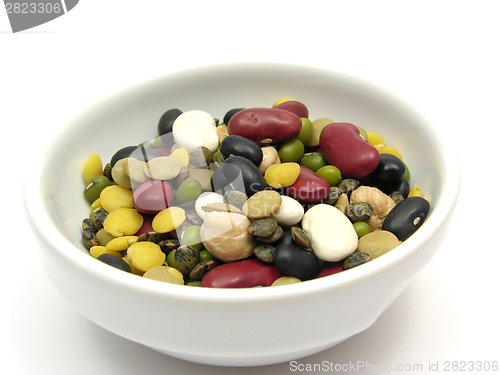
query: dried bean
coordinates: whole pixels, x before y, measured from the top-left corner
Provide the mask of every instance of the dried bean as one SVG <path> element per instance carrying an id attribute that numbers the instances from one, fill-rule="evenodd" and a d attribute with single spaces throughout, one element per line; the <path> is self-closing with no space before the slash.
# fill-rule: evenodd
<path id="1" fill-rule="evenodd" d="M 370 259 L 370 258 L 369 254 L 361 252 L 356 252 L 354 253 L 344 260 L 343 265 L 344 270 L 350 269 L 358 266 L 362 264 L 367 263 Z"/>
<path id="2" fill-rule="evenodd" d="M 207 273 L 211 270 L 218 266 L 218 262 L 215 260 L 211 260 L 207 261 L 201 262 L 194 266 L 194 268 L 190 271 L 189 275 L 189 279 L 196 281 L 201 281 L 202 279 L 205 275 Z"/>
<path id="3" fill-rule="evenodd" d="M 177 269 L 185 276 L 189 275 L 191 271 L 199 262 L 200 255 L 198 250 L 191 246 L 181 246 L 175 250 L 174 258 L 175 268 Z"/>
<path id="4" fill-rule="evenodd" d="M 373 209 L 369 203 L 363 202 L 348 204 L 346 208 L 346 213 L 349 218 L 352 222 L 366 221 L 370 218 L 373 212 Z"/>
<path id="5" fill-rule="evenodd" d="M 283 234 L 283 230 L 279 225 L 274 232 L 270 235 L 266 237 L 262 237 L 256 236 L 256 239 L 261 242 L 266 243 L 273 243 L 280 239 Z"/>
<path id="6" fill-rule="evenodd" d="M 95 211 L 93 218 L 93 222 L 94 228 L 98 230 L 98 231 L 104 227 L 104 222 L 106 219 L 109 213 L 103 209 L 98 209 L 100 210 Z"/>
<path id="7" fill-rule="evenodd" d="M 253 251 L 257 258 L 264 262 L 269 263 L 273 263 L 274 261 L 274 255 L 276 248 L 277 247 L 272 245 L 266 244 L 262 244 L 255 246 L 255 247 Z"/>
<path id="8" fill-rule="evenodd" d="M 308 249 L 311 248 L 311 240 L 308 234 L 303 229 L 296 227 L 292 227 L 291 229 L 292 237 L 295 243 L 301 247 Z"/>
<path id="9" fill-rule="evenodd" d="M 259 219 L 252 222 L 248 228 L 249 233 L 254 236 L 261 237 L 265 237 L 269 236 L 277 229 L 278 225 L 275 219 L 269 218 Z"/>
<path id="10" fill-rule="evenodd" d="M 92 230 L 87 229 L 82 231 L 82 235 L 81 236 L 84 246 L 89 250 L 94 246 L 99 246 L 98 242 L 96 238 L 96 232 Z"/>
<path id="11" fill-rule="evenodd" d="M 350 196 L 351 192 L 355 190 L 359 185 L 360 184 L 359 180 L 353 179 L 344 179 L 339 182 L 337 186 L 341 191 L 349 196 Z"/>

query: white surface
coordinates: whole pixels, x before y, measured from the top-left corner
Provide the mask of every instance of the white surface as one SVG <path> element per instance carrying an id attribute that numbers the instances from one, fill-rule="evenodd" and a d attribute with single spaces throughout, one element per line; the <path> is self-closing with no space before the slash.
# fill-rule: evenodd
<path id="1" fill-rule="evenodd" d="M 420 373 L 429 373 L 429 362 L 443 374 L 447 361 L 473 361 L 499 361 L 497 336 L 499 332 L 497 297 L 499 252 L 494 237 L 497 221 L 494 208 L 486 211 L 484 205 L 495 204 L 496 197 L 487 190 L 495 186 L 497 149 L 499 67 L 497 14 L 500 8 L 495 1 L 479 1 L 467 6 L 451 2 L 419 2 L 417 6 L 395 1 L 365 2 L 349 5 L 344 2 L 309 2 L 303 7 L 293 6 L 291 2 L 252 2 L 243 7 L 227 2 L 187 2 L 177 5 L 149 0 L 135 2 L 86 0 L 81 2 L 67 15 L 30 31 L 12 35 L 5 12 L 0 15 L 0 87 L 2 139 L 8 150 L 4 152 L 6 169 L 1 183 L 4 213 L 15 225 L 5 224 L 2 263 L 3 302 L 0 314 L 2 345 L 0 354 L 3 374 L 137 374 L 221 373 L 282 374 L 301 371 L 290 363 L 260 368 L 238 369 L 209 367 L 176 360 L 115 336 L 94 325 L 72 309 L 50 284 L 37 258 L 35 240 L 26 234 L 20 191 L 22 172 L 39 147 L 64 120 L 96 98 L 138 81 L 181 68 L 220 61 L 249 60 L 285 61 L 332 68 L 366 77 L 397 92 L 414 103 L 438 125 L 448 129 L 461 156 L 463 179 L 462 191 L 450 234 L 441 251 L 372 327 L 353 338 L 319 354 L 299 360 L 297 364 L 336 365 L 362 363 L 373 366 L 369 372 L 357 367 L 357 373 L 392 373 L 387 368 L 405 367 L 422 366 Z M 200 318 L 200 326 L 213 333 L 209 323 Z M 161 324 L 171 324 L 167 318 Z"/>

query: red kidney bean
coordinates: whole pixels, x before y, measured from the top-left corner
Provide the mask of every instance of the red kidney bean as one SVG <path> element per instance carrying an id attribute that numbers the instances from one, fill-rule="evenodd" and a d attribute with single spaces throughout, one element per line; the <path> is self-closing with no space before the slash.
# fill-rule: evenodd
<path id="1" fill-rule="evenodd" d="M 304 166 L 300 166 L 300 173 L 298 178 L 293 185 L 287 188 L 288 195 L 301 202 L 306 203 L 314 203 L 319 202 L 327 197 L 330 191 L 330 186 L 328 182 L 311 170 Z"/>
<path id="2" fill-rule="evenodd" d="M 202 278 L 202 287 L 223 288 L 248 288 L 256 286 L 269 286 L 277 279 L 284 275 L 272 264 L 266 264 L 257 259 L 248 259 L 230 263 L 226 263 L 211 270 Z"/>
<path id="3" fill-rule="evenodd" d="M 319 278 L 332 275 L 340 272 L 344 271 L 343 265 L 343 261 L 338 261 L 340 262 L 325 262 L 325 263 L 316 278 Z"/>
<path id="4" fill-rule="evenodd" d="M 333 123 L 326 126 L 322 131 L 320 137 L 320 145 L 322 153 L 330 164 L 336 166 L 341 172 L 343 178 L 362 178 L 367 176 L 375 170 L 379 163 L 380 159 L 380 155 L 376 148 L 371 145 L 360 136 L 359 131 L 353 124 L 347 123 Z"/>
<path id="5" fill-rule="evenodd" d="M 153 180 L 140 184 L 135 190 L 133 194 L 133 202 L 134 206 L 139 212 L 153 214 L 165 209 L 174 201 L 174 191 L 171 185 L 166 181 Z"/>
<path id="6" fill-rule="evenodd" d="M 269 145 L 284 142 L 295 138 L 300 132 L 302 125 L 301 119 L 293 113 L 285 110 L 273 108 L 248 108 L 233 115 L 229 121 L 228 126 L 228 133 L 231 135 L 238 135 L 249 139 L 261 145 Z"/>
<path id="7" fill-rule="evenodd" d="M 156 148 L 155 150 L 159 152 L 164 156 L 169 156 L 171 153 L 171 149 L 169 148 Z"/>
<path id="8" fill-rule="evenodd" d="M 287 101 L 280 104 L 273 107 L 273 108 L 285 110 L 293 113 L 299 117 L 300 118 L 308 118 L 309 114 L 308 109 L 303 103 L 296 101 Z"/>
<path id="9" fill-rule="evenodd" d="M 143 214 L 143 224 L 139 231 L 133 235 L 138 236 L 139 236 L 142 234 L 147 233 L 153 231 L 152 224 L 152 223 L 154 216 L 155 215 Z"/>

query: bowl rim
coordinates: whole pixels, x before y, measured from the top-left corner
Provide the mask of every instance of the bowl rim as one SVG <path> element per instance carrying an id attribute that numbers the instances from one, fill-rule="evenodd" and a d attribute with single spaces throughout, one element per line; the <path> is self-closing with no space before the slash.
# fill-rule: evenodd
<path id="1" fill-rule="evenodd" d="M 435 126 L 418 110 L 399 95 L 373 81 L 366 78 L 330 69 L 300 64 L 270 62 L 233 62 L 203 65 L 181 70 L 177 70 L 127 86 L 98 99 L 86 106 L 64 123 L 58 132 L 44 148 L 41 155 L 25 172 L 23 191 L 23 200 L 25 212 L 32 227 L 51 248 L 55 252 L 73 265 L 102 280 L 122 288 L 126 288 L 162 297 L 210 303 L 230 302 L 235 303 L 253 303 L 257 301 L 270 301 L 280 299 L 295 298 L 340 288 L 348 284 L 363 282 L 367 279 L 390 268 L 419 249 L 425 242 L 435 234 L 448 218 L 454 207 L 458 198 L 460 187 L 460 165 L 456 149 L 451 140 Z M 439 151 L 443 157 L 443 184 L 438 202 L 422 226 L 406 241 L 399 245 L 397 251 L 392 251 L 363 265 L 337 274 L 292 285 L 285 285 L 278 288 L 200 288 L 169 284 L 143 278 L 114 269 L 105 264 L 98 262 L 78 248 L 51 223 L 44 196 L 43 179 L 44 165 L 56 148 L 57 143 L 70 134 L 70 125 L 80 117 L 106 103 L 138 90 L 145 90 L 157 84 L 172 79 L 187 79 L 194 74 L 211 74 L 229 69 L 250 70 L 255 71 L 256 66 L 265 69 L 275 69 L 285 74 L 294 71 L 310 72 L 319 75 L 326 74 L 364 88 L 383 96 L 417 118 L 440 146 Z"/>

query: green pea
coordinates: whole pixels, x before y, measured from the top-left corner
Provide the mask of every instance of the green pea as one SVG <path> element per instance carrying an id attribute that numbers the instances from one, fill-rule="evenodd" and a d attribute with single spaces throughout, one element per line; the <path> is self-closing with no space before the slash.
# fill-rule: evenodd
<path id="1" fill-rule="evenodd" d="M 358 236 L 358 239 L 367 234 L 371 232 L 370 226 L 365 222 L 360 221 L 362 222 L 357 222 L 353 224 L 353 226 Z"/>
<path id="2" fill-rule="evenodd" d="M 93 202 L 98 199 L 102 190 L 110 185 L 111 183 L 109 179 L 103 175 L 99 175 L 92 178 L 87 185 L 84 190 L 84 196 L 88 201 Z"/>
<path id="3" fill-rule="evenodd" d="M 410 172 L 407 165 L 403 161 L 403 163 L 405 167 L 405 172 L 402 178 L 408 181 L 410 180 Z"/>
<path id="4" fill-rule="evenodd" d="M 224 163 L 225 158 L 224 157 L 220 151 L 221 150 L 217 150 L 213 155 L 213 159 L 214 161 L 219 163 L 220 164 Z"/>
<path id="5" fill-rule="evenodd" d="M 291 162 L 298 162 L 304 154 L 304 144 L 298 139 L 296 138 L 284 143 L 279 147 L 278 154 L 282 163 Z"/>
<path id="6" fill-rule="evenodd" d="M 336 186 L 342 179 L 341 173 L 339 169 L 336 167 L 331 165 L 327 165 L 318 169 L 316 172 L 319 176 L 325 179 L 330 185 L 331 186 Z"/>
<path id="7" fill-rule="evenodd" d="M 322 167 L 326 165 L 327 165 L 327 161 L 321 153 L 313 152 L 314 153 L 309 153 L 304 155 L 300 160 L 300 164 L 310 169 L 315 172 Z"/>
<path id="8" fill-rule="evenodd" d="M 185 228 L 180 243 L 181 247 L 182 246 L 188 245 L 200 251 L 203 247 L 201 240 L 200 233 L 200 227 L 195 225 L 193 225 Z"/>
<path id="9" fill-rule="evenodd" d="M 301 118 L 302 124 L 301 130 L 300 131 L 297 137 L 304 145 L 308 144 L 312 136 L 313 129 L 313 125 L 311 121 L 307 118 Z"/>
<path id="10" fill-rule="evenodd" d="M 187 203 L 196 200 L 203 190 L 199 181 L 193 178 L 188 178 L 182 182 L 177 189 L 176 194 L 175 192 L 175 197 L 178 203 L 181 204 Z"/>
<path id="11" fill-rule="evenodd" d="M 167 262 L 168 266 L 175 268 L 175 249 L 171 251 L 170 252 L 167 256 Z"/>
<path id="12" fill-rule="evenodd" d="M 207 250 L 201 250 L 200 253 L 200 263 L 203 262 L 204 262 L 216 259 L 212 256 L 212 254 Z"/>

